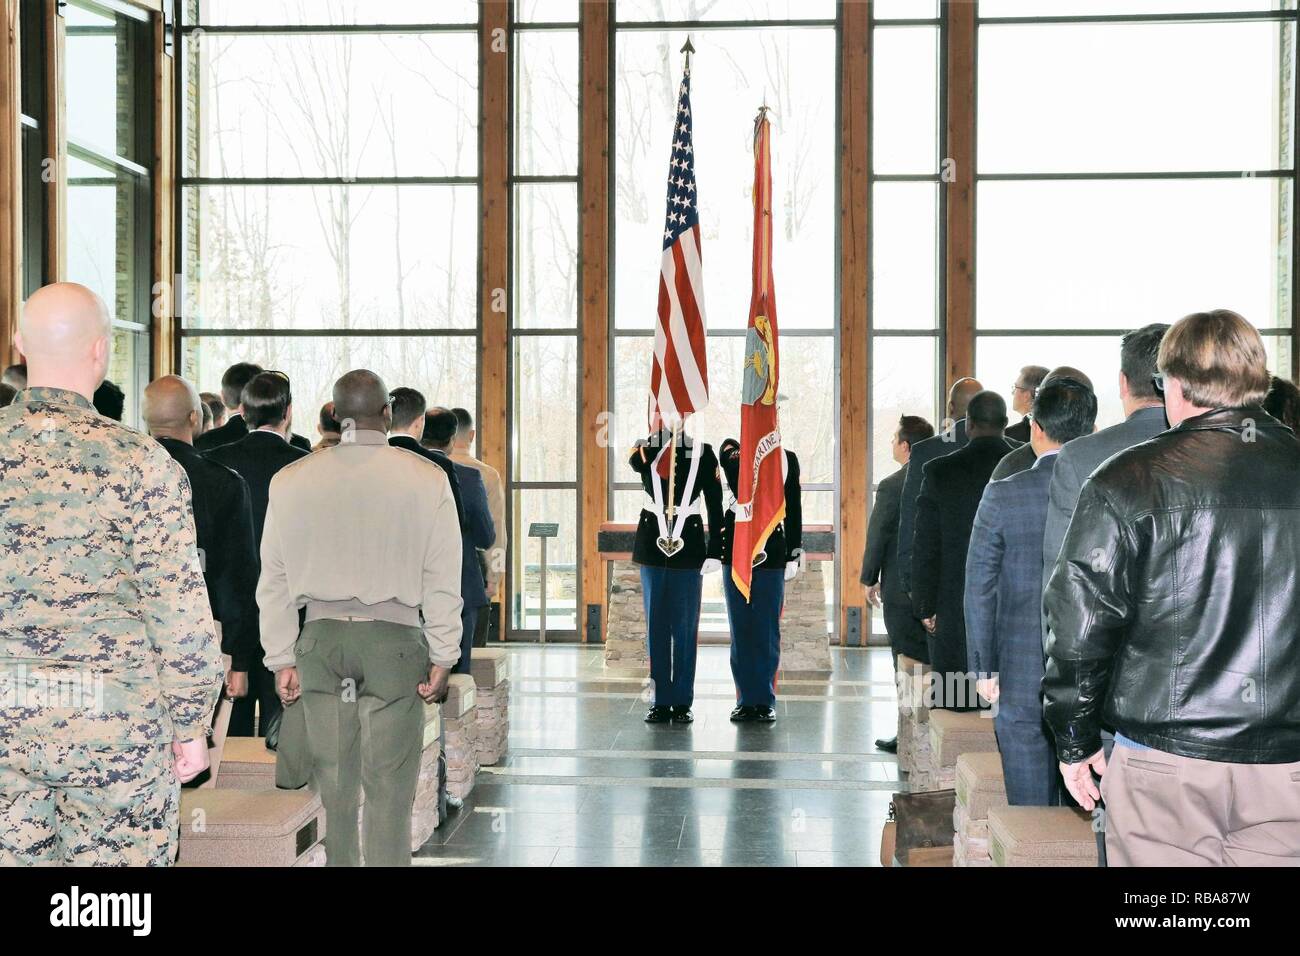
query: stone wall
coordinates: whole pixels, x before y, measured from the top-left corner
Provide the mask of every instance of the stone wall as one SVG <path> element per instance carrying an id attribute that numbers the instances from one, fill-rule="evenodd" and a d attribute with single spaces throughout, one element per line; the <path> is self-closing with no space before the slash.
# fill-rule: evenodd
<path id="1" fill-rule="evenodd" d="M 607 667 L 648 674 L 648 657 L 646 643 L 646 626 L 639 566 L 630 561 L 612 561 L 611 566 L 608 617 L 605 646 L 605 662 Z"/>
<path id="2" fill-rule="evenodd" d="M 825 596 L 824 565 L 828 562 L 810 562 L 804 572 L 787 587 L 781 630 L 781 674 L 787 676 L 802 674 L 828 674 L 831 670 L 831 661 Z M 611 570 L 607 634 L 605 644 L 605 663 L 608 668 L 643 673 L 648 671 L 646 628 L 639 567 L 630 561 L 613 561 Z"/>

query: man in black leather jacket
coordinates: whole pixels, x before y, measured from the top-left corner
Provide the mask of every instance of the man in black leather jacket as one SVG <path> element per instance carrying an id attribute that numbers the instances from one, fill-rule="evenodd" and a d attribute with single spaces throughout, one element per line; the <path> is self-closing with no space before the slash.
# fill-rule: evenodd
<path id="1" fill-rule="evenodd" d="M 1300 441 L 1258 406 L 1270 386 L 1264 347 L 1257 331 L 1234 312 L 1218 311 L 1187 316 L 1162 341 L 1158 361 L 1171 429 L 1110 459 L 1086 481 L 1044 598 L 1051 631 L 1044 683 L 1046 717 L 1054 732 L 1063 777 L 1073 796 L 1089 811 L 1104 796 L 1109 865 L 1256 865 L 1300 862 L 1300 588 L 1295 567 L 1300 548 Z M 1101 724 L 1113 725 L 1117 741 L 1108 767 L 1101 750 Z M 1099 792 L 1091 771 L 1105 775 Z"/>

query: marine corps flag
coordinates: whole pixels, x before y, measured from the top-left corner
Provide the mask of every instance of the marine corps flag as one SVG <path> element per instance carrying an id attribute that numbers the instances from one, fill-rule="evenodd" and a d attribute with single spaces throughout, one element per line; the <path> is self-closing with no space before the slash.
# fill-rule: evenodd
<path id="1" fill-rule="evenodd" d="M 755 156 L 752 294 L 744 366 L 736 516 L 733 542 L 732 577 L 737 588 L 749 601 L 753 566 L 763 560 L 761 556 L 770 534 L 785 517 L 783 462 L 776 401 L 779 369 L 778 327 L 772 267 L 772 195 L 770 153 L 770 126 L 764 106 L 755 121 L 754 152 Z"/>

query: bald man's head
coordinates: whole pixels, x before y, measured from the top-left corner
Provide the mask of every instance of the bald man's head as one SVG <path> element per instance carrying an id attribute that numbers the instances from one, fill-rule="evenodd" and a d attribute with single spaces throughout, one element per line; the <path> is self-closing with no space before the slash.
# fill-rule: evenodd
<path id="1" fill-rule="evenodd" d="M 948 406 L 949 415 L 954 418 L 961 418 L 966 416 L 968 406 L 972 398 L 983 390 L 981 383 L 973 378 L 966 377 L 955 381 L 950 390 Z"/>
<path id="2" fill-rule="evenodd" d="M 29 387 L 51 387 L 75 390 L 89 397 L 103 380 L 111 357 L 111 316 L 103 300 L 90 289 L 75 283 L 53 283 L 35 292 L 25 303 L 14 343 L 27 360 Z"/>
<path id="3" fill-rule="evenodd" d="M 201 423 L 202 401 L 196 388 L 182 377 L 175 375 L 166 375 L 150 383 L 144 391 L 143 416 L 146 427 L 150 434 L 156 437 L 170 437 L 192 442 L 194 433 Z"/>
<path id="4" fill-rule="evenodd" d="M 349 419 L 355 428 L 387 431 L 391 422 L 391 412 L 389 406 L 389 391 L 380 377 L 374 372 L 362 368 L 345 373 L 335 384 L 333 391 L 334 413 L 345 429 Z"/>

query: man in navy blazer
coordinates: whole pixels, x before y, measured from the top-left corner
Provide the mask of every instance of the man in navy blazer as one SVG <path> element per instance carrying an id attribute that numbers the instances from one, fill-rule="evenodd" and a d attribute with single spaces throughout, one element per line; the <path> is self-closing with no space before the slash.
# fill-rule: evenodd
<path id="1" fill-rule="evenodd" d="M 491 547 L 495 539 L 495 529 L 482 473 L 473 467 L 453 462 L 449 454 L 460 423 L 451 409 L 438 407 L 428 410 L 423 417 L 421 445 L 438 461 L 452 464 L 460 486 L 464 515 L 462 530 L 462 634 L 461 657 L 452 673 L 470 674 L 472 648 L 478 613 L 491 602 L 476 551 Z"/>
<path id="2" fill-rule="evenodd" d="M 496 536 L 482 477 L 476 469 L 454 463 L 446 453 L 459 424 L 453 412 L 442 408 L 428 409 L 424 395 L 413 388 L 395 388 L 390 394 L 392 421 L 389 443 L 422 456 L 441 467 L 451 483 L 460 519 L 462 559 L 461 573 L 462 619 L 461 656 L 452 673 L 469 673 L 474 630 L 479 609 L 487 605 L 489 600 L 476 549 L 490 547 Z"/>
<path id="3" fill-rule="evenodd" d="M 1040 686 L 1044 675 L 1040 622 L 1042 596 L 1043 538 L 1047 515 L 1048 492 L 1061 444 L 1092 432 L 1097 414 L 1097 399 L 1090 386 L 1073 378 L 1055 377 L 1043 384 L 1033 402 L 1030 439 L 1037 458 L 1032 468 L 987 484 L 976 514 L 966 562 L 964 610 L 968 656 L 980 696 L 995 704 L 995 729 L 1002 760 L 1008 802 L 1014 806 L 1051 806 L 1060 802 L 1054 741 L 1043 720 Z"/>
<path id="4" fill-rule="evenodd" d="M 954 383 L 949 392 L 946 420 L 938 433 L 911 446 L 909 461 L 905 471 L 899 507 L 897 549 L 897 564 L 902 592 L 911 592 L 911 571 L 917 504 L 920 495 L 925 465 L 936 458 L 944 456 L 965 447 L 968 441 L 966 415 L 970 400 L 984 388 L 976 379 L 964 378 Z"/>

